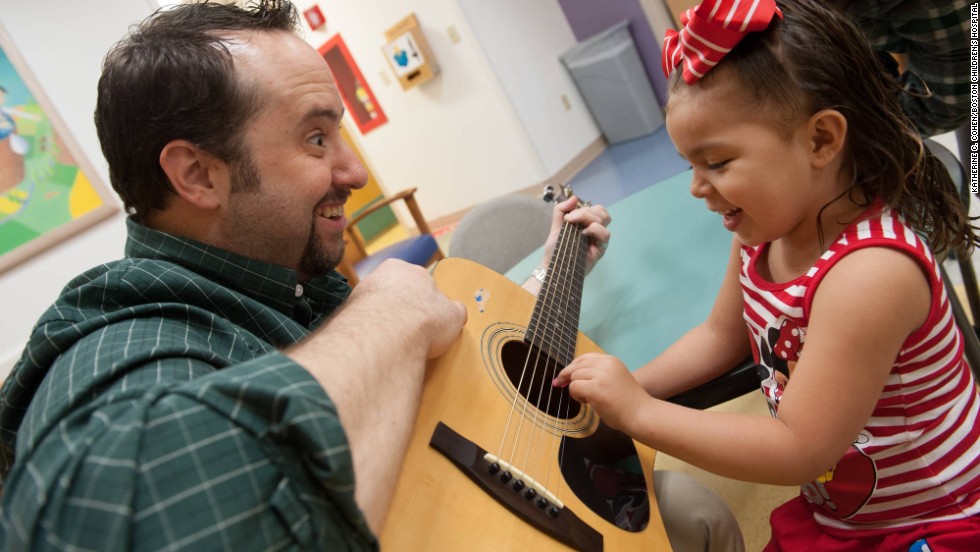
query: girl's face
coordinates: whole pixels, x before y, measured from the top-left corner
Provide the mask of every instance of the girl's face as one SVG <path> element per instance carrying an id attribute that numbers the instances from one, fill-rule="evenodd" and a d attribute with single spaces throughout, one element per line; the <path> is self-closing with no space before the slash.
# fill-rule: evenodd
<path id="1" fill-rule="evenodd" d="M 705 201 L 708 209 L 722 216 L 725 228 L 735 233 L 742 244 L 753 246 L 787 237 L 792 239 L 817 240 L 815 220 L 820 208 L 834 197 L 820 182 L 811 164 L 812 145 L 807 120 L 803 119 L 789 127 L 777 125 L 776 118 L 766 107 L 750 105 L 745 92 L 726 74 L 718 74 L 705 84 L 689 86 L 682 83 L 672 90 L 666 109 L 666 128 L 680 155 L 690 162 L 693 170 L 691 194 Z"/>

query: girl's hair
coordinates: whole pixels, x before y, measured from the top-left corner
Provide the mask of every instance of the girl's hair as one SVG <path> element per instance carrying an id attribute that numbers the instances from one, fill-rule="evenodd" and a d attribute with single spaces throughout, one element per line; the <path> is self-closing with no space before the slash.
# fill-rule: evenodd
<path id="1" fill-rule="evenodd" d="M 934 252 L 939 256 L 950 248 L 965 254 L 980 241 L 946 167 L 927 151 L 913 124 L 901 110 L 898 95 L 903 92 L 897 81 L 887 73 L 863 34 L 847 16 L 827 4 L 814 0 L 785 0 L 778 3 L 784 18 L 774 17 L 766 31 L 748 34 L 701 82 L 709 82 L 724 65 L 747 93 L 746 103 L 772 111 L 777 123 L 788 128 L 794 122 L 825 109 L 836 109 L 848 120 L 844 165 L 850 168 L 853 183 L 841 197 L 859 189 L 867 202 L 878 199 L 900 212 L 913 227 L 924 235 Z M 679 78 L 680 71 L 674 71 L 670 87 L 687 86 Z"/>

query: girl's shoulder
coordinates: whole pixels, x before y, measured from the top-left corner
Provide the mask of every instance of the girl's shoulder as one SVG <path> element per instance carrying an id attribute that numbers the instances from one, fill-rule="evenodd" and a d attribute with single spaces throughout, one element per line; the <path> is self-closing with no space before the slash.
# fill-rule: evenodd
<path id="1" fill-rule="evenodd" d="M 931 265 L 935 260 L 924 238 L 916 232 L 901 213 L 886 205 L 876 202 L 844 229 L 821 259 L 845 255 L 853 251 L 867 247 L 886 247 L 898 249 L 921 259 Z"/>

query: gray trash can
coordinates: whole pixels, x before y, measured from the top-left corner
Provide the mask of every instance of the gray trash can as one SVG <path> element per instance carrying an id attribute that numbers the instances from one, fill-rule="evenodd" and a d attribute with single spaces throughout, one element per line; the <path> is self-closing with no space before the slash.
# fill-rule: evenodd
<path id="1" fill-rule="evenodd" d="M 559 57 L 568 71 L 597 123 L 609 143 L 616 143 L 644 136 L 656 130 L 664 124 L 663 112 L 650 84 L 629 31 L 629 21 L 625 20 L 577 44 Z"/>

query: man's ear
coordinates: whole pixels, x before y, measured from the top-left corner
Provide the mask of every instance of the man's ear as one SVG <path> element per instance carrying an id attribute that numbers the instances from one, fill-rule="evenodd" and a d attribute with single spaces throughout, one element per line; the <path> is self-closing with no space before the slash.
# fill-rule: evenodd
<path id="1" fill-rule="evenodd" d="M 837 158 L 842 153 L 845 143 L 847 132 L 847 120 L 839 111 L 832 109 L 824 109 L 811 116 L 809 123 L 811 147 L 811 160 L 815 168 L 823 168 Z"/>
<path id="2" fill-rule="evenodd" d="M 184 200 L 198 208 L 211 209 L 218 207 L 221 203 L 223 190 L 220 180 L 226 172 L 224 163 L 208 152 L 187 140 L 173 140 L 165 145 L 161 152 L 159 160 L 162 169 L 169 179 L 176 193 Z"/>

